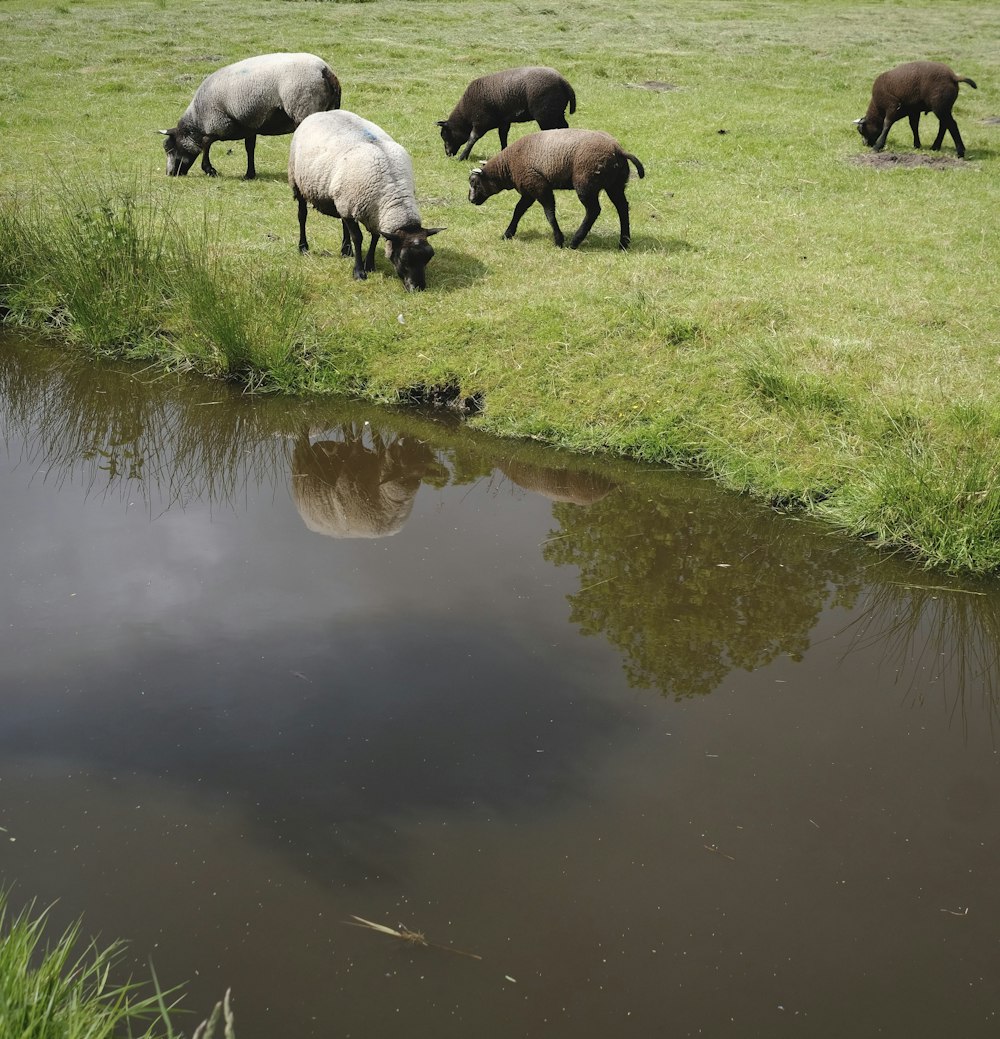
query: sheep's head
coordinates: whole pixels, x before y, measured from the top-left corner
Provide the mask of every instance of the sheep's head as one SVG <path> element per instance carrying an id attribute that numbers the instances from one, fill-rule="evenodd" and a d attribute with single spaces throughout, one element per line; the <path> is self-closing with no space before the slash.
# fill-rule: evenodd
<path id="1" fill-rule="evenodd" d="M 427 238 L 446 228 L 425 228 L 419 227 L 413 230 L 404 230 L 393 233 L 381 232 L 386 240 L 386 253 L 404 284 L 407 291 L 422 291 L 426 288 L 425 269 L 435 253 Z"/>
<path id="2" fill-rule="evenodd" d="M 448 157 L 452 157 L 456 155 L 461 147 L 465 144 L 469 136 L 468 132 L 463 133 L 458 129 L 450 124 L 448 120 L 440 120 L 436 122 L 440 128 L 440 132 L 444 145 L 445 152 Z"/>
<path id="3" fill-rule="evenodd" d="M 470 171 L 469 180 L 470 184 L 469 201 L 475 205 L 481 205 L 490 197 L 502 189 L 486 174 L 482 168 L 477 167 Z"/>
<path id="4" fill-rule="evenodd" d="M 881 125 L 866 117 L 854 121 L 858 131 L 868 146 L 873 146 L 876 142 L 881 131 Z"/>
<path id="5" fill-rule="evenodd" d="M 195 141 L 193 136 L 179 127 L 175 127 L 171 129 L 158 131 L 164 136 L 163 146 L 166 153 L 166 172 L 168 176 L 182 176 L 186 175 L 201 151 L 200 143 Z"/>

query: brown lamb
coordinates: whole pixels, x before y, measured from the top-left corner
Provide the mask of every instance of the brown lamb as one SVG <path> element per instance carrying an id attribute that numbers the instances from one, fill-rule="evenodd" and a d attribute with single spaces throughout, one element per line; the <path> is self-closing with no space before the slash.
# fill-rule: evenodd
<path id="1" fill-rule="evenodd" d="M 855 121 L 859 131 L 866 143 L 878 152 L 884 147 L 890 129 L 896 121 L 908 116 L 916 149 L 921 147 L 918 130 L 921 113 L 934 112 L 940 122 L 938 132 L 931 150 L 939 150 L 946 130 L 951 134 L 959 159 L 965 155 L 965 147 L 951 110 L 959 92 L 959 83 L 965 82 L 977 90 L 976 83 L 968 77 L 956 75 L 950 67 L 942 63 L 929 61 L 916 61 L 902 64 L 879 75 L 874 81 L 871 100 L 865 117 Z"/>
<path id="2" fill-rule="evenodd" d="M 507 147 L 509 130 L 512 123 L 536 121 L 541 129 L 564 128 L 568 126 L 565 116 L 567 104 L 571 115 L 576 111 L 576 98 L 572 86 L 557 70 L 547 67 L 520 67 L 501 71 L 475 79 L 467 87 L 461 98 L 447 119 L 438 121 L 446 153 L 450 158 L 462 148 L 459 160 L 467 160 L 475 142 L 494 129 L 498 130 L 502 149 Z"/>
<path id="3" fill-rule="evenodd" d="M 601 211 L 598 196 L 603 189 L 615 206 L 620 220 L 619 248 L 628 249 L 630 242 L 629 208 L 625 193 L 630 174 L 629 162 L 634 164 L 640 179 L 645 175 L 644 167 L 637 157 L 623 150 L 615 139 L 605 132 L 569 128 L 538 131 L 520 138 L 485 164 L 470 173 L 470 202 L 479 206 L 489 197 L 503 190 L 515 189 L 521 195 L 503 237 L 509 239 L 515 235 L 520 218 L 536 200 L 540 203 L 552 229 L 556 246 L 563 247 L 564 237 L 556 219 L 554 189 L 574 189 L 586 209 L 584 219 L 570 241 L 570 248 L 577 248 L 589 232 Z"/>

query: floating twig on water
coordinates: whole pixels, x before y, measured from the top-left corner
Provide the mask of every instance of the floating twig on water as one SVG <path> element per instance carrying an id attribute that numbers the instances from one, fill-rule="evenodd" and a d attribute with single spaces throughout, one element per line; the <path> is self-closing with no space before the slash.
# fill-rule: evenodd
<path id="1" fill-rule="evenodd" d="M 446 945 L 429 941 L 423 933 L 411 930 L 401 924 L 396 928 L 374 922 L 353 914 L 351 920 L 345 921 L 349 925 L 361 927 L 379 932 L 415 945 L 437 949 L 481 961 L 482 956 Z"/>

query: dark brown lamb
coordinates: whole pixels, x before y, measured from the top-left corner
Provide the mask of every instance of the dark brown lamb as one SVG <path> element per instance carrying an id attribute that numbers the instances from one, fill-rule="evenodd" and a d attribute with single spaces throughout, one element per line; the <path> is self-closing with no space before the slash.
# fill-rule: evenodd
<path id="1" fill-rule="evenodd" d="M 630 177 L 629 161 L 634 164 L 641 179 L 646 173 L 638 158 L 622 149 L 614 138 L 601 131 L 561 128 L 530 133 L 511 144 L 483 166 L 470 172 L 470 202 L 479 206 L 489 197 L 503 190 L 515 189 L 521 195 L 503 237 L 509 239 L 515 235 L 520 219 L 535 201 L 540 202 L 553 232 L 555 244 L 562 248 L 565 238 L 556 220 L 554 190 L 574 189 L 586 209 L 584 219 L 570 241 L 570 248 L 577 248 L 589 232 L 601 211 L 598 196 L 603 189 L 616 207 L 620 223 L 619 248 L 626 250 L 631 242 L 628 204 L 624 189 Z"/>
<path id="2" fill-rule="evenodd" d="M 494 129 L 498 130 L 502 149 L 507 147 L 509 130 L 512 123 L 536 121 L 542 130 L 568 127 L 565 115 L 567 104 L 572 115 L 576 110 L 576 98 L 572 86 L 557 70 L 546 67 L 519 67 L 498 72 L 475 79 L 467 87 L 461 98 L 447 119 L 438 121 L 446 153 L 450 158 L 462 148 L 459 160 L 467 160 L 475 142 Z"/>
<path id="3" fill-rule="evenodd" d="M 921 147 L 918 130 L 921 113 L 934 112 L 940 122 L 938 132 L 931 150 L 939 150 L 946 130 L 951 134 L 959 158 L 964 157 L 965 147 L 951 110 L 959 92 L 959 83 L 965 82 L 977 90 L 976 83 L 968 77 L 956 75 L 949 66 L 939 62 L 917 61 L 903 64 L 881 74 L 874 81 L 871 100 L 864 118 L 856 121 L 859 131 L 866 143 L 877 151 L 883 150 L 891 126 L 900 119 L 908 117 L 913 135 L 915 149 Z"/>

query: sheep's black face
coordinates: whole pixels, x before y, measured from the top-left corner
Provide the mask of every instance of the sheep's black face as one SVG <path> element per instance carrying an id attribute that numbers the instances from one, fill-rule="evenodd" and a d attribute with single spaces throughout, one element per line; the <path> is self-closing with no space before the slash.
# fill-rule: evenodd
<path id="1" fill-rule="evenodd" d="M 857 122 L 857 127 L 859 132 L 867 145 L 872 146 L 876 143 L 880 132 L 880 127 L 872 121 L 866 118 Z"/>
<path id="2" fill-rule="evenodd" d="M 385 236 L 388 242 L 388 257 L 402 280 L 407 291 L 423 291 L 426 286 L 425 268 L 435 254 L 433 248 L 427 240 L 428 236 L 437 233 L 444 228 L 430 228 L 417 231 Z"/>
<path id="3" fill-rule="evenodd" d="M 463 136 L 458 131 L 451 127 L 447 121 L 438 121 L 446 155 L 449 157 L 455 156 L 468 138 L 468 134 Z"/>
<path id="4" fill-rule="evenodd" d="M 194 147 L 192 143 L 178 137 L 174 131 L 160 131 L 165 134 L 163 144 L 166 155 L 166 172 L 168 176 L 185 176 L 193 164 L 199 153 L 199 149 Z"/>
<path id="5" fill-rule="evenodd" d="M 483 177 L 481 170 L 475 169 L 470 174 L 470 180 L 469 201 L 475 205 L 482 205 L 491 195 L 496 193 L 489 181 Z"/>

